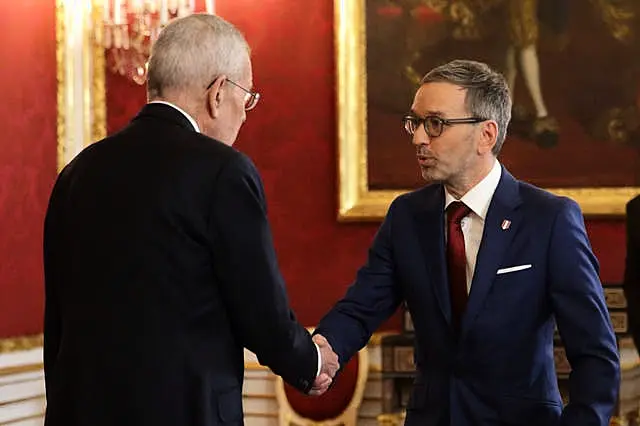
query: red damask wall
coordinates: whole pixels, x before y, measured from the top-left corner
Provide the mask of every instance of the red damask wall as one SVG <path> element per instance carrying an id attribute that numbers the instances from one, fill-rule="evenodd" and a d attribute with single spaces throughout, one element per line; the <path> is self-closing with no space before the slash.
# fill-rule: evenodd
<path id="1" fill-rule="evenodd" d="M 217 2 L 219 13 L 237 24 L 246 34 L 253 48 L 255 83 L 264 96 L 258 108 L 250 113 L 237 146 L 252 157 L 262 173 L 268 198 L 269 211 L 280 261 L 294 308 L 305 325 L 313 325 L 342 294 L 365 258 L 367 248 L 377 228 L 377 224 L 340 224 L 335 221 L 337 205 L 333 12 L 331 1 L 295 2 L 284 0 L 263 0 L 258 8 L 253 0 L 221 0 Z M 0 14 L 0 94 L 0 118 L 4 131 L 0 137 L 0 323 L 0 337 L 36 333 L 42 330 L 42 278 L 41 255 L 42 225 L 47 199 L 56 174 L 56 107 L 55 22 L 54 1 L 25 0 L 13 3 L 12 14 Z M 594 248 L 601 261 L 603 281 L 620 281 L 623 271 L 624 251 L 624 222 L 620 220 L 590 220 L 587 225 Z M 108 72 L 108 128 L 113 131 L 123 126 L 145 101 L 144 89 Z M 397 319 L 386 327 L 398 327 Z"/>
<path id="2" fill-rule="evenodd" d="M 253 0 L 221 0 L 217 2 L 219 14 L 238 25 L 245 33 L 253 50 L 255 87 L 264 95 L 259 106 L 250 113 L 236 146 L 251 156 L 262 173 L 266 190 L 270 216 L 282 271 L 287 281 L 292 304 L 301 321 L 307 325 L 314 325 L 343 293 L 366 256 L 368 246 L 377 228 L 378 224 L 339 224 L 336 220 L 337 201 L 336 158 L 336 121 L 332 1 L 297 2 L 286 0 L 263 1 L 258 8 Z M 588 222 L 588 229 L 595 250 L 601 262 L 603 282 L 621 281 L 625 253 L 623 220 L 593 220 Z M 111 132 L 123 126 L 145 101 L 144 89 L 111 74 L 108 78 L 108 125 Z M 399 323 L 396 317 L 385 327 L 398 327 Z"/>
<path id="3" fill-rule="evenodd" d="M 56 89 L 55 18 L 54 1 L 23 0 L 15 2 L 0 15 L 0 121 L 2 129 L 0 136 L 0 337 L 37 333 L 42 330 L 43 280 L 41 254 L 43 220 L 49 193 L 56 175 Z"/>

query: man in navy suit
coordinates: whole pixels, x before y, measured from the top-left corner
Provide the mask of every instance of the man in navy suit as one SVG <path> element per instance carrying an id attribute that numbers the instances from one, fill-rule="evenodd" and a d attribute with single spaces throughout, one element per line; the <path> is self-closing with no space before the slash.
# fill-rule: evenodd
<path id="1" fill-rule="evenodd" d="M 372 333 L 406 300 L 415 328 L 415 358 L 417 373 L 407 410 L 406 425 L 439 426 L 529 425 L 534 426 L 607 426 L 617 398 L 619 382 L 619 357 L 598 274 L 598 263 L 590 247 L 580 208 L 572 199 L 559 197 L 516 179 L 496 160 L 505 139 L 512 103 L 505 79 L 484 64 L 459 59 L 434 69 L 425 76 L 403 125 L 412 138 L 423 177 L 432 184 L 397 198 L 392 204 L 370 248 L 368 260 L 343 299 L 322 319 L 315 333 L 328 340 L 343 365 L 367 343 Z M 553 352 L 553 336 L 556 323 L 572 367 L 570 403 L 563 407 L 556 380 Z"/>

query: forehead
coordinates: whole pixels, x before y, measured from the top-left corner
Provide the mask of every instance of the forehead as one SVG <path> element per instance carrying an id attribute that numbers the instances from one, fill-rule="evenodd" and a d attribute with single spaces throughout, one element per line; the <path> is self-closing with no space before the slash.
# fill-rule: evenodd
<path id="1" fill-rule="evenodd" d="M 462 113 L 466 111 L 465 101 L 466 89 L 450 83 L 442 82 L 434 82 L 424 84 L 417 90 L 412 106 L 412 111 L 420 115 L 435 114 L 452 115 L 450 114 Z"/>

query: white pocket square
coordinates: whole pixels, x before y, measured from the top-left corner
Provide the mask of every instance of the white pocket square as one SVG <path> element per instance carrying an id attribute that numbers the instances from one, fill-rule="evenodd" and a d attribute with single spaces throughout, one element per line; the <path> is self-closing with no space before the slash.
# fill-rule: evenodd
<path id="1" fill-rule="evenodd" d="M 499 269 L 496 274 L 498 275 L 501 274 L 509 273 L 528 269 L 532 267 L 532 264 L 523 264 L 525 265 L 521 265 L 510 267 Z"/>

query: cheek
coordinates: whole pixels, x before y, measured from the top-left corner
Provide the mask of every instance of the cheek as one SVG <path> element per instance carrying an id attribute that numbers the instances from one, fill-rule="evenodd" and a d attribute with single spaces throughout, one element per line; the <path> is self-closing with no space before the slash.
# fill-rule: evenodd
<path id="1" fill-rule="evenodd" d="M 439 154 L 441 159 L 448 164 L 453 165 L 466 163 L 472 155 L 474 151 L 473 142 L 469 139 L 468 135 L 463 134 L 459 135 L 452 135 L 445 140 L 438 142 L 442 142 L 439 147 Z"/>
<path id="2" fill-rule="evenodd" d="M 452 142 L 454 142 L 450 140 L 437 138 L 440 139 L 433 142 L 431 148 L 434 153 L 435 154 L 439 164 L 443 166 L 448 166 L 455 162 L 456 158 L 458 157 L 457 148 Z"/>

